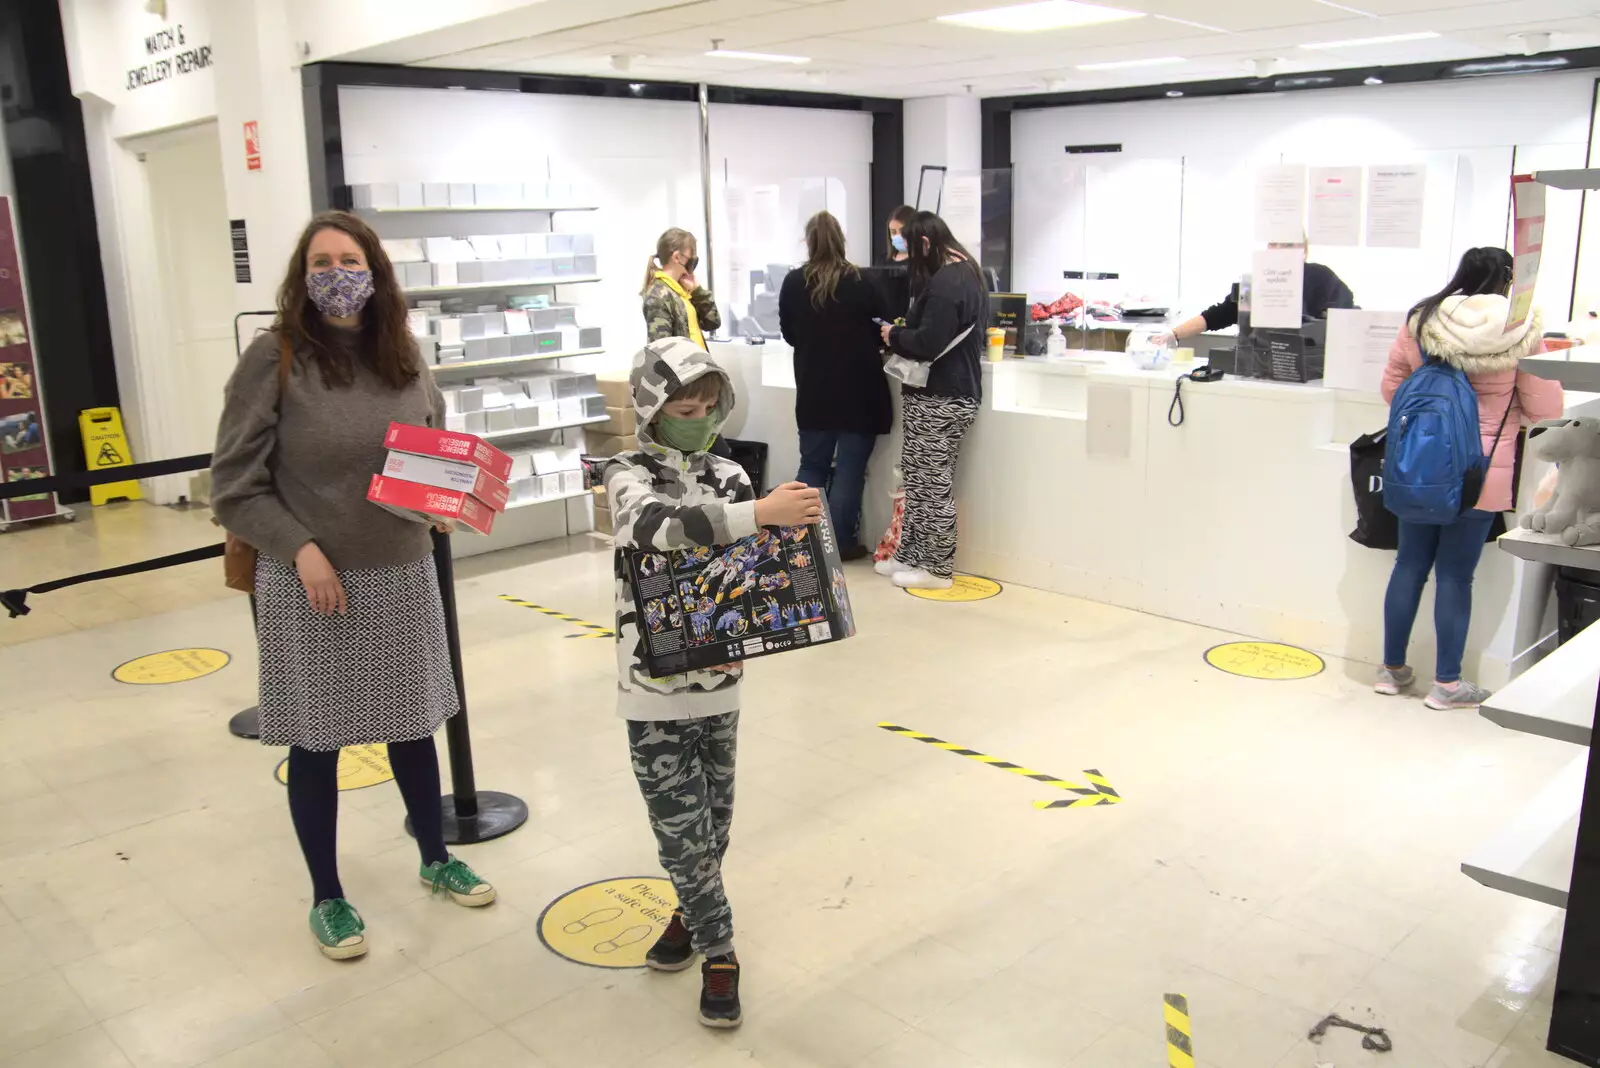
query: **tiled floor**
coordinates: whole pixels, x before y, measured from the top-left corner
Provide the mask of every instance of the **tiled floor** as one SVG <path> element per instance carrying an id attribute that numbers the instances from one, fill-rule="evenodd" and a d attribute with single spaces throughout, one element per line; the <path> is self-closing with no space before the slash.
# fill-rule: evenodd
<path id="1" fill-rule="evenodd" d="M 463 853 L 502 893 L 492 908 L 468 912 L 425 893 L 392 785 L 344 794 L 340 833 L 346 890 L 368 918 L 373 953 L 346 965 L 322 960 L 305 929 L 308 888 L 273 768 L 282 754 L 229 736 L 224 721 L 253 696 L 253 643 L 244 599 L 213 593 L 210 564 L 172 580 L 193 593 L 153 598 L 111 582 L 80 596 L 122 598 L 102 616 L 49 607 L 66 626 L 0 620 L 0 653 L 0 1067 L 151 1066 L 760 1066 L 1157 1068 L 1164 1064 L 1161 994 L 1189 995 L 1199 1062 L 1209 1067 L 1525 1068 L 1570 1064 L 1543 1052 L 1562 914 L 1479 887 L 1457 871 L 1460 859 L 1522 797 L 1570 758 L 1561 745 L 1368 693 L 1364 667 L 1340 664 L 1306 682 L 1262 683 L 1222 675 L 1200 662 L 1217 633 L 1016 587 L 985 603 L 938 605 L 893 592 L 865 568 L 853 571 L 861 634 L 850 642 L 753 664 L 746 689 L 736 830 L 728 870 L 745 973 L 746 1026 L 714 1035 L 694 1022 L 697 978 L 589 969 L 555 958 L 536 937 L 539 912 L 561 892 L 598 879 L 653 871 L 654 853 L 612 708 L 612 649 L 547 616 L 497 600 L 506 593 L 604 623 L 611 613 L 610 553 L 590 538 L 461 563 L 460 607 L 479 784 L 526 798 L 534 818 L 519 832 Z M 38 577 L 205 542 L 204 517 L 133 506 L 88 523 L 0 538 L 0 581 Z M 876 729 L 885 719 L 1061 775 L 1098 767 L 1127 800 L 1114 808 L 1036 811 L 1051 789 Z M 235 662 L 204 679 L 155 688 L 119 685 L 108 672 L 134 655 L 186 645 L 228 649 Z M 1329 1011 L 1388 1027 L 1396 1052 L 1375 1058 L 1347 1031 L 1312 1046 L 1306 1032 Z"/>

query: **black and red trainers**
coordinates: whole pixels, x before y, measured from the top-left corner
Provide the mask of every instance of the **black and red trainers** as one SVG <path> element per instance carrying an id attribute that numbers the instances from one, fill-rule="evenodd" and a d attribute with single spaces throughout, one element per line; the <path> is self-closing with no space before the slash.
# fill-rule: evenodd
<path id="1" fill-rule="evenodd" d="M 683 971 L 692 966 L 695 956 L 690 933 L 684 923 L 682 911 L 675 911 L 669 925 L 646 955 L 646 965 L 653 970 L 669 972 Z"/>
<path id="2" fill-rule="evenodd" d="M 743 1020 L 739 993 L 740 966 L 736 956 L 730 955 L 708 958 L 702 965 L 703 984 L 700 1006 L 700 1018 L 703 1025 L 718 1029 L 730 1029 L 738 1027 Z"/>

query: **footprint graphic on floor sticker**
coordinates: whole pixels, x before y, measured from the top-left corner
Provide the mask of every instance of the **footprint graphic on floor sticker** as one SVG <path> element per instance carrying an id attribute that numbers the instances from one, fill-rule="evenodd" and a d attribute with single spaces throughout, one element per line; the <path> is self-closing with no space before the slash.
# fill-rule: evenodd
<path id="1" fill-rule="evenodd" d="M 639 925 L 628 928 L 612 939 L 598 943 L 593 948 L 595 952 L 601 954 L 608 954 L 630 945 L 640 942 L 649 936 L 654 929 L 651 925 Z"/>
<path id="2" fill-rule="evenodd" d="M 591 927 L 611 922 L 623 914 L 623 909 L 615 907 L 592 911 L 579 919 L 565 925 L 563 929 L 566 933 L 576 935 Z"/>

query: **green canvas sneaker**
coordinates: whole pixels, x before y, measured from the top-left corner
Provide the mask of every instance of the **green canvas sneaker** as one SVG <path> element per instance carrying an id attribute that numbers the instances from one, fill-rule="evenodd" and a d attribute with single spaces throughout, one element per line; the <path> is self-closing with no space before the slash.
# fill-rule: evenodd
<path id="1" fill-rule="evenodd" d="M 342 960 L 363 956 L 368 950 L 364 935 L 364 921 L 346 899 L 337 898 L 323 901 L 312 908 L 309 918 L 310 928 L 319 941 L 320 952 L 331 959 Z"/>
<path id="2" fill-rule="evenodd" d="M 458 904 L 468 907 L 478 907 L 490 904 L 496 899 L 496 891 L 489 883 L 477 876 L 467 864 L 452 855 L 447 862 L 435 862 L 420 869 L 420 879 L 435 892 L 446 890 Z"/>

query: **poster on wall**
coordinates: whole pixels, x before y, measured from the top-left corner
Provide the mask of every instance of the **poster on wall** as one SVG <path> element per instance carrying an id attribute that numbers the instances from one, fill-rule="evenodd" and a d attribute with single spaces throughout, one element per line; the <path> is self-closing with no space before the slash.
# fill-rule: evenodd
<path id="1" fill-rule="evenodd" d="M 1360 245 L 1361 211 L 1363 176 L 1361 167 L 1312 167 L 1309 173 L 1310 192 L 1307 225 L 1308 241 L 1315 246 L 1350 247 Z"/>
<path id="2" fill-rule="evenodd" d="M 1379 393 L 1391 348 L 1407 315 L 1402 311 L 1383 311 L 1330 309 L 1327 318 L 1324 383 L 1327 388 Z"/>
<path id="3" fill-rule="evenodd" d="M 1371 247 L 1421 249 L 1427 172 L 1426 165 L 1418 164 L 1369 166 L 1367 173 L 1367 245 Z"/>
<path id="4" fill-rule="evenodd" d="M 1305 234 L 1305 188 L 1307 169 L 1304 164 L 1278 164 L 1260 167 L 1256 174 L 1255 207 L 1255 238 L 1259 243 L 1298 244 L 1303 242 Z"/>
<path id="5" fill-rule="evenodd" d="M 944 187 L 942 216 L 958 241 L 975 256 L 981 257 L 982 213 L 982 174 L 974 172 L 947 175 Z"/>
<path id="6" fill-rule="evenodd" d="M 1514 266 L 1510 311 L 1506 328 L 1509 332 L 1523 325 L 1531 315 L 1537 278 L 1542 257 L 1542 242 L 1546 216 L 1546 186 L 1536 181 L 1532 175 L 1515 175 L 1512 180 L 1514 216 L 1513 246 Z"/>
<path id="7" fill-rule="evenodd" d="M 1296 248 L 1258 251 L 1253 256 L 1251 300 L 1251 327 L 1298 330 L 1302 324 L 1304 269 L 1304 253 Z"/>
<path id="8" fill-rule="evenodd" d="M 0 196 L 0 476 L 7 483 L 48 477 L 52 473 L 47 445 L 42 402 L 32 345 L 10 198 Z M 8 523 L 55 516 L 59 510 L 53 493 L 16 497 L 2 503 L 0 516 Z"/>

